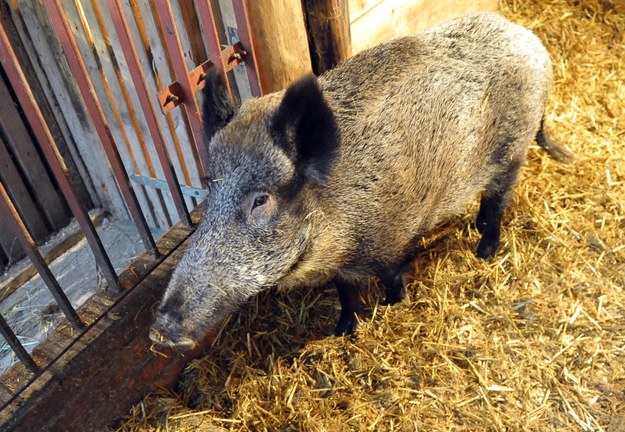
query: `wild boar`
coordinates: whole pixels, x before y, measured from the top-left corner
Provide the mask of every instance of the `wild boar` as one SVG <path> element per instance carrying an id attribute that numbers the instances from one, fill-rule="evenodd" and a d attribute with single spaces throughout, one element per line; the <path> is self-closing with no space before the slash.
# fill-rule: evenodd
<path id="1" fill-rule="evenodd" d="M 533 138 L 554 153 L 558 148 L 543 134 L 542 123 L 552 78 L 550 57 L 535 34 L 493 13 L 476 13 L 453 20 L 414 36 L 397 39 L 359 53 L 321 77 L 306 76 L 283 91 L 246 101 L 237 109 L 227 96 L 217 74 L 209 74 L 204 95 L 203 112 L 210 164 L 207 168 L 208 195 L 202 219 L 173 275 L 158 310 L 150 335 L 152 341 L 184 351 L 193 348 L 198 340 L 250 297 L 268 288 L 311 287 L 333 282 L 337 289 L 342 310 L 334 333 L 341 335 L 354 332 L 360 307 L 359 288 L 370 274 L 377 277 L 386 289 L 386 304 L 393 304 L 405 298 L 401 275 L 416 253 L 418 239 L 449 217 L 463 211 L 476 196 L 482 194 L 476 224 L 481 235 L 476 256 L 489 260 L 499 248 L 501 218 L 511 199 L 512 189 Z"/>

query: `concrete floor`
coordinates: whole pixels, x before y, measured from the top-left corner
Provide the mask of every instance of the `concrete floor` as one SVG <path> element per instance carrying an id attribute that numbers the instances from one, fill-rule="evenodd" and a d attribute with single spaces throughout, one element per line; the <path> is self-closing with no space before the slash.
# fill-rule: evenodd
<path id="1" fill-rule="evenodd" d="M 61 322 L 63 315 L 46 285 L 37 274 L 0 303 L 0 311 L 28 352 L 44 340 L 51 331 Z M 51 263 L 50 268 L 73 306 L 77 309 L 96 292 L 106 286 L 106 282 L 97 269 L 94 256 L 84 238 Z M 139 234 L 131 221 L 122 221 L 105 218 L 97 228 L 98 233 L 115 269 L 118 274 L 138 255 L 144 250 Z M 2 339 L 0 343 L 0 375 L 18 361 L 9 345 Z M 156 230 L 153 233 L 156 239 L 164 232 Z"/>

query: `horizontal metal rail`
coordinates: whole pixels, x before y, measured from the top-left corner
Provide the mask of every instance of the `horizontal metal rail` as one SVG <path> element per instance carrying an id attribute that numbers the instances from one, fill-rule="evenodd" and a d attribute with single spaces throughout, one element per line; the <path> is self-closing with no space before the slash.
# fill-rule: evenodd
<path id="1" fill-rule="evenodd" d="M 230 85 L 225 72 L 229 72 L 239 65 L 243 63 L 243 56 L 247 54 L 241 43 L 237 42 L 224 48 L 219 55 L 220 61 L 216 63 L 211 60 L 206 61 L 189 72 L 190 88 L 188 94 L 193 94 L 204 88 L 205 84 L 204 78 L 209 68 L 214 67 L 224 71 L 224 82 L 227 86 L 227 90 L 231 93 Z M 161 108 L 164 112 L 168 112 L 184 102 L 185 93 L 179 81 L 175 81 L 166 88 L 158 92 L 158 95 Z M 220 69 L 220 62 L 224 69 Z"/>

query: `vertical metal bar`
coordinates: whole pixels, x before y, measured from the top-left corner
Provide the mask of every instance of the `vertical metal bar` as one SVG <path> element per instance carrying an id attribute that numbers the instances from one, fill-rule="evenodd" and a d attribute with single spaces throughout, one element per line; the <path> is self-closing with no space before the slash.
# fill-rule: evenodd
<path id="1" fill-rule="evenodd" d="M 232 95 L 231 88 L 227 76 L 223 57 L 221 55 L 221 47 L 218 36 L 211 4 L 209 0 L 199 0 L 197 3 L 198 13 L 201 24 L 203 28 L 206 41 L 205 45 L 210 59 L 213 64 L 224 79 L 227 91 L 230 96 Z"/>
<path id="2" fill-rule="evenodd" d="M 129 70 L 143 111 L 167 182 L 180 218 L 187 226 L 191 226 L 191 220 L 184 201 L 177 176 L 168 156 L 164 138 L 160 128 L 154 107 L 150 100 L 148 86 L 137 55 L 136 48 L 132 40 L 129 27 L 124 15 L 122 7 L 119 0 L 106 0 L 107 5 Z"/>
<path id="3" fill-rule="evenodd" d="M 152 47 L 151 49 L 150 40 L 140 8 L 137 2 L 130 2 L 130 6 L 132 11 L 132 15 L 136 24 L 139 37 L 149 59 L 153 59 Z M 168 130 L 174 146 L 187 185 L 192 185 L 188 167 L 182 152 L 181 144 L 171 115 L 165 115 Z M 192 146 L 193 161 L 198 172 L 201 185 L 205 187 L 205 179 L 202 173 L 201 164 L 196 148 Z M 160 77 L 154 68 L 150 68 L 151 75 L 157 89 L 165 87 Z M 185 129 L 191 134 L 188 122 L 185 122 Z M 169 69 L 171 71 L 171 66 L 168 61 Z"/>
<path id="4" fill-rule="evenodd" d="M 155 0 L 158 17 L 164 30 L 165 42 L 170 55 L 174 71 L 175 80 L 179 82 L 182 92 L 182 105 L 190 125 L 192 134 L 199 154 L 203 170 L 205 173 L 208 167 L 208 154 L 204 140 L 200 111 L 193 92 L 186 62 L 178 34 L 172 9 L 169 0 Z"/>
<path id="5" fill-rule="evenodd" d="M 257 63 L 255 57 L 254 45 L 252 36 L 249 30 L 249 22 L 246 2 L 247 0 L 232 0 L 233 7 L 239 35 L 240 41 L 246 52 L 244 59 L 252 95 L 259 98 L 263 93 L 258 74 Z"/>
<path id="6" fill-rule="evenodd" d="M 99 72 L 100 77 L 104 86 L 104 90 L 108 99 L 109 105 L 118 124 L 121 135 L 132 164 L 135 173 L 140 174 L 139 167 L 124 124 L 121 117 L 120 110 L 117 106 L 113 91 L 108 79 L 105 73 L 103 64 L 98 54 L 93 35 L 80 0 L 74 0 L 74 4 L 78 12 L 79 18 L 88 44 Z M 125 102 L 129 109 L 129 115 L 133 121 L 136 117 L 132 109 L 132 105 L 128 103 L 127 93 L 123 79 L 118 72 L 116 76 Z M 102 38 L 110 44 L 110 39 L 96 10 L 94 10 L 98 23 L 102 28 Z M 108 45 L 107 47 L 110 59 L 114 70 L 118 71 L 118 67 L 114 53 Z M 137 124 L 133 122 L 133 126 L 137 129 L 137 136 L 141 145 L 145 144 Z"/>
<path id="7" fill-rule="evenodd" d="M 53 26 L 60 41 L 71 71 L 80 91 L 99 138 L 102 144 L 114 174 L 126 203 L 136 225 L 145 247 L 152 255 L 158 256 L 158 250 L 139 204 L 116 146 L 101 105 L 98 99 L 88 71 L 84 62 L 68 21 L 59 0 L 45 2 Z"/>
<path id="8" fill-rule="evenodd" d="M 48 287 L 60 308 L 71 323 L 78 328 L 82 328 L 83 324 L 80 319 L 77 313 L 62 290 L 37 248 L 32 237 L 25 226 L 4 187 L 4 184 L 0 180 L 0 212 L 9 223 L 20 244 L 38 271 L 42 279 Z"/>
<path id="9" fill-rule="evenodd" d="M 86 210 L 79 201 L 75 186 L 69 172 L 49 130 L 41 112 L 35 101 L 27 80 L 12 49 L 4 29 L 0 24 L 0 61 L 10 81 L 26 117 L 41 148 L 66 198 L 72 212 L 81 227 L 94 254 L 97 262 L 105 278 L 112 289 L 119 290 L 118 278 L 106 252 Z"/>
<path id="10" fill-rule="evenodd" d="M 39 373 L 40 369 L 39 368 L 23 346 L 2 315 L 0 313 L 0 332 L 7 342 L 11 347 L 17 356 L 20 361 L 30 370 L 35 373 Z"/>
<path id="11" fill-rule="evenodd" d="M 140 124 L 138 116 L 127 85 L 120 66 L 117 59 L 118 54 L 114 50 L 106 23 L 98 0 L 91 0 L 91 6 L 95 15 L 105 45 L 123 97 L 133 128 L 138 140 L 141 151 L 140 156 L 142 156 L 145 164 L 142 168 L 147 169 L 151 177 L 156 177 L 156 171 L 145 134 Z M 164 223 L 168 225 L 172 225 L 168 210 L 164 201 L 162 191 L 156 191 L 152 194 L 146 190 L 147 201 L 155 197 L 160 206 L 155 205 L 149 209 L 158 225 L 159 218 Z M 133 155 L 133 166 L 137 175 L 141 174 L 140 168 L 141 158 L 138 158 Z M 126 141 L 128 153 L 133 154 L 133 149 Z M 189 177 L 185 166 L 183 170 L 186 179 Z M 74 0 L 77 4 L 85 0 Z M 125 128 L 122 126 L 120 131 L 124 132 Z M 121 120 L 117 119 L 118 123 L 122 125 Z M 172 125 L 172 130 L 176 129 Z M 186 184 L 190 184 L 189 179 Z"/>

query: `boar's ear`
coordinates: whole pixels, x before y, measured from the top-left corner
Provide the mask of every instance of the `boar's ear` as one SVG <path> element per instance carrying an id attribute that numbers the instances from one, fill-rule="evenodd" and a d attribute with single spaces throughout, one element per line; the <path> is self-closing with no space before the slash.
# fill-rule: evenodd
<path id="1" fill-rule="evenodd" d="M 217 72 L 216 68 L 210 68 L 205 77 L 206 83 L 203 92 L 204 99 L 202 109 L 203 126 L 206 138 L 209 142 L 216 132 L 225 126 L 232 118 L 235 112 L 234 106 L 227 92 L 225 84 L 222 75 Z"/>
<path id="2" fill-rule="evenodd" d="M 275 141 L 294 162 L 298 171 L 304 174 L 307 179 L 316 183 L 323 183 L 329 172 L 338 146 L 338 131 L 333 113 L 324 98 L 315 76 L 311 74 L 294 83 L 287 89 L 281 102 L 270 122 L 270 132 Z"/>

